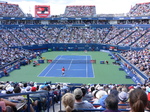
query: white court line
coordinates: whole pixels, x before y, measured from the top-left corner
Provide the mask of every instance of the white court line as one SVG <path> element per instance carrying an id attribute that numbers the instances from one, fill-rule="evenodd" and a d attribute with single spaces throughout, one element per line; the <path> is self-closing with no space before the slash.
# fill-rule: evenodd
<path id="1" fill-rule="evenodd" d="M 72 70 L 87 70 L 85 69 L 69 69 Z M 58 70 L 62 70 L 60 69 L 55 69 Z M 66 70 L 67 70 L 67 69 L 66 68 Z"/>
<path id="2" fill-rule="evenodd" d="M 53 65 L 47 72 L 44 76 L 45 77 L 54 66 L 61 58 L 62 56 L 62 54 L 58 60 L 57 58 L 57 60 Z"/>
<path id="3" fill-rule="evenodd" d="M 73 70 L 86 70 L 84 69 L 70 69 Z"/>
<path id="4" fill-rule="evenodd" d="M 87 62 L 87 55 L 86 57 L 86 77 L 88 77 L 88 73 Z"/>
<path id="5" fill-rule="evenodd" d="M 60 78 L 64 79 L 62 78 L 66 79 L 69 78 L 70 81 L 70 78 L 88 78 L 86 79 L 90 78 L 94 78 L 96 77 L 65 77 L 59 76 L 61 77 L 52 76 L 48 76 L 46 77 L 55 78 Z M 45 77 L 40 77 L 43 78 Z"/>
<path id="6" fill-rule="evenodd" d="M 41 74 L 44 70 L 46 70 L 49 65 L 47 65 L 39 74 L 37 77 L 44 77 L 39 75 Z"/>
<path id="7" fill-rule="evenodd" d="M 69 65 L 68 70 L 70 69 L 73 59 L 72 59 Z"/>
<path id="8" fill-rule="evenodd" d="M 37 77 L 43 77 L 45 76 L 40 76 L 41 73 L 46 70 L 49 65 L 50 67 L 50 64 L 48 65 L 41 71 Z M 57 55 L 55 59 L 54 60 L 59 56 L 61 55 Z"/>
<path id="9" fill-rule="evenodd" d="M 95 78 L 95 73 L 94 72 L 93 65 L 92 63 L 92 68 L 93 74 L 93 78 Z M 91 56 L 90 57 L 92 60 Z"/>

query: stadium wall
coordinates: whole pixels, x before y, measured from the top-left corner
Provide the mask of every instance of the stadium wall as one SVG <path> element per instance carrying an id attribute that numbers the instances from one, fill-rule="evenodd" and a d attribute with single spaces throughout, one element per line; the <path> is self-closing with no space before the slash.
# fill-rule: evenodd
<path id="1" fill-rule="evenodd" d="M 67 25 L 68 24 L 62 25 L 56 25 L 52 24 L 50 25 L 0 25 L 0 28 L 31 28 L 46 27 L 55 28 L 55 27 L 59 28 L 74 27 L 82 27 L 97 28 L 109 28 L 114 26 L 118 28 L 134 28 L 138 27 L 145 28 L 145 29 L 150 28 L 150 25 L 144 24 L 134 24 L 120 25 L 116 24 L 112 25 L 107 24 L 105 25 L 100 25 L 102 24 L 97 25 L 91 24 L 92 25 L 81 24 Z"/>
<path id="2" fill-rule="evenodd" d="M 139 20 L 150 19 L 150 16 L 142 16 L 140 17 L 88 17 L 90 18 L 86 17 L 74 17 L 76 18 L 72 17 L 56 17 L 44 18 L 40 18 L 26 17 L 22 17 L 24 18 L 20 17 L 0 17 L 0 20 Z"/>
<path id="3" fill-rule="evenodd" d="M 85 50 L 90 51 L 94 51 L 107 50 L 119 52 L 119 51 L 134 50 L 141 50 L 144 48 L 135 48 L 122 46 L 118 46 L 106 44 L 90 44 L 92 43 L 86 44 L 82 44 L 70 43 L 64 44 L 66 43 L 51 43 L 53 44 L 48 44 L 32 45 L 24 46 L 12 47 L 15 48 L 26 49 L 35 51 L 38 50 L 49 50 L 49 49 L 53 51 L 83 51 Z"/>

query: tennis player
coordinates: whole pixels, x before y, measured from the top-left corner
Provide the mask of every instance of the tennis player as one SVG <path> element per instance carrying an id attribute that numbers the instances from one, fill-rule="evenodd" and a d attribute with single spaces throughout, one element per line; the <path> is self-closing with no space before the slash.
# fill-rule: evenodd
<path id="1" fill-rule="evenodd" d="M 65 68 L 63 66 L 62 71 L 62 76 L 66 75 L 65 74 Z"/>

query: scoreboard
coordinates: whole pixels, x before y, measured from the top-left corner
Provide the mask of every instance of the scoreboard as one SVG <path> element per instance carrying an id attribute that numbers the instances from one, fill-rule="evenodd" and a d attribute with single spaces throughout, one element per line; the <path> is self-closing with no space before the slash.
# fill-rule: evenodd
<path id="1" fill-rule="evenodd" d="M 35 17 L 38 18 L 46 18 L 50 17 L 50 6 L 48 5 L 35 5 Z"/>

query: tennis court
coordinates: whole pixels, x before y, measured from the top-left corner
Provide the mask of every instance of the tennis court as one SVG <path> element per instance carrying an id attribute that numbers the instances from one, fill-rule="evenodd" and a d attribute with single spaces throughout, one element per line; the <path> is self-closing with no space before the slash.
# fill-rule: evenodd
<path id="1" fill-rule="evenodd" d="M 89 77 L 94 77 L 93 68 L 91 61 L 91 56 L 85 55 L 86 56 L 72 55 L 60 55 L 58 56 L 40 73 L 39 77 L 86 77 L 86 78 Z M 64 67 L 65 69 L 65 74 L 66 75 L 62 76 L 62 73 L 61 68 Z"/>
<path id="2" fill-rule="evenodd" d="M 61 51 L 53 51 L 51 52 L 46 52 L 42 54 L 42 57 L 44 57 L 47 59 L 52 59 L 54 63 L 47 63 L 45 59 L 45 63 L 38 65 L 40 66 L 33 67 L 32 63 L 26 66 L 21 66 L 21 68 L 22 69 L 11 72 L 9 77 L 2 77 L 0 80 L 5 81 L 14 81 L 19 82 L 17 81 L 26 82 L 30 81 L 39 82 L 52 81 L 53 83 L 57 82 L 76 83 L 83 83 L 87 84 L 89 83 L 96 84 L 94 83 L 109 84 L 109 83 L 116 84 L 134 84 L 134 82 L 130 79 L 126 79 L 125 76 L 126 75 L 125 71 L 120 71 L 118 70 L 120 67 L 111 63 L 114 62 L 114 59 L 110 59 L 112 58 L 105 52 L 92 52 L 85 53 L 81 51 L 67 51 L 69 52 Z M 66 70 L 65 76 L 61 76 L 62 73 L 61 70 L 63 66 L 67 69 Z M 100 61 L 105 61 L 105 60 L 109 61 L 109 64 L 100 64 Z M 90 60 L 96 60 L 95 64 L 90 63 L 89 59 Z M 33 60 L 37 60 L 39 59 L 35 59 Z"/>

